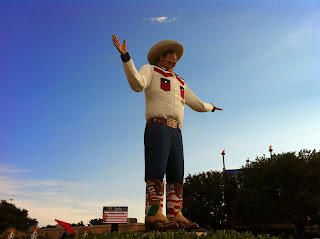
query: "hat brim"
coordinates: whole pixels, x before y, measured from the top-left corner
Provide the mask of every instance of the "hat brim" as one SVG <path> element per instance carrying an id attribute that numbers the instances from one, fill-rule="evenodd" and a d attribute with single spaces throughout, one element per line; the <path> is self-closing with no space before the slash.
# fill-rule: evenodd
<path id="1" fill-rule="evenodd" d="M 168 51 L 173 51 L 175 52 L 177 57 L 177 61 L 179 61 L 182 56 L 184 52 L 184 47 L 178 42 L 170 40 L 163 40 L 165 41 L 161 41 L 154 45 L 149 51 L 148 56 L 148 60 L 151 65 L 156 65 L 159 57 L 162 54 Z"/>

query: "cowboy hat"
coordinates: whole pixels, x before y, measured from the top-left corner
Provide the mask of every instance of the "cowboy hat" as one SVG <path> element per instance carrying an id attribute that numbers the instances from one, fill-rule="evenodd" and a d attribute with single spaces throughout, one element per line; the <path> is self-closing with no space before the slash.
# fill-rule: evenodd
<path id="1" fill-rule="evenodd" d="M 156 44 L 150 49 L 147 57 L 150 64 L 152 65 L 156 65 L 157 63 L 157 61 L 160 55 L 168 51 L 173 51 L 175 52 L 177 57 L 177 62 L 182 56 L 184 51 L 184 47 L 178 42 L 170 40 L 163 40 L 165 41 L 161 41 Z"/>

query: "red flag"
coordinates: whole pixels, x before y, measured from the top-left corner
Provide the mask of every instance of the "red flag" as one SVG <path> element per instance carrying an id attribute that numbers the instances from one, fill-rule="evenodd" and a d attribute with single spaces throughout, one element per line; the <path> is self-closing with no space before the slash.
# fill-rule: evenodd
<path id="1" fill-rule="evenodd" d="M 70 224 L 62 221 L 60 221 L 56 219 L 55 220 L 55 221 L 65 228 L 65 229 L 74 234 L 76 234 L 76 233 L 72 228 Z"/>

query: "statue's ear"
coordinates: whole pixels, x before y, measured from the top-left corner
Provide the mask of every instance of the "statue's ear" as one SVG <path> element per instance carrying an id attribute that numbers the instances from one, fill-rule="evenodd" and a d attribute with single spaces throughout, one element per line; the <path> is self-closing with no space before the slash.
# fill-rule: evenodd
<path id="1" fill-rule="evenodd" d="M 159 60 L 163 60 L 165 58 L 163 54 L 161 54 L 159 58 Z"/>

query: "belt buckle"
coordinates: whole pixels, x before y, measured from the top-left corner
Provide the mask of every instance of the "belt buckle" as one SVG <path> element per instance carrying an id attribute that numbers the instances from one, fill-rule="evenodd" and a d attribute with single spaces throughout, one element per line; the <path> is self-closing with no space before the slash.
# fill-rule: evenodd
<path id="1" fill-rule="evenodd" d="M 167 126 L 171 127 L 172 128 L 177 128 L 177 124 L 176 120 L 169 118 L 167 118 Z"/>

